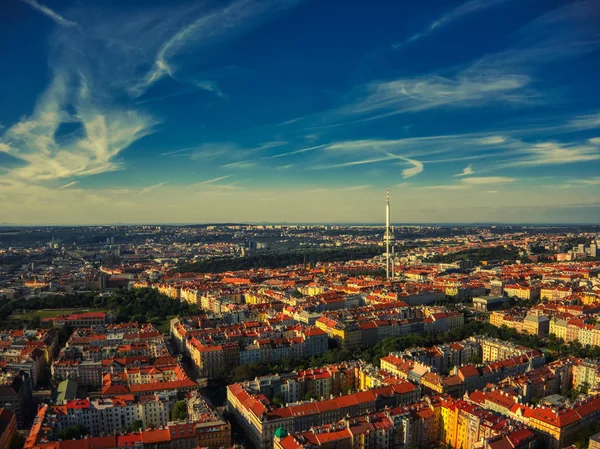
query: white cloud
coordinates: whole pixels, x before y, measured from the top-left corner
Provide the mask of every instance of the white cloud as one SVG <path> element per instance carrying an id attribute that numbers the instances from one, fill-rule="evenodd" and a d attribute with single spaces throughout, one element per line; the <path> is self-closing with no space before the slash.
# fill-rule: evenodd
<path id="1" fill-rule="evenodd" d="M 163 182 L 148 186 L 142 189 L 138 194 L 138 196 L 140 196 L 150 192 L 159 188 L 169 183 L 168 182 L 168 181 L 164 182 Z"/>
<path id="2" fill-rule="evenodd" d="M 423 163 L 419 161 L 412 159 L 399 157 L 407 162 L 412 165 L 412 167 L 404 169 L 402 172 L 402 177 L 405 179 L 415 176 L 423 172 L 424 168 Z"/>
<path id="3" fill-rule="evenodd" d="M 119 169 L 121 165 L 113 159 L 120 152 L 137 140 L 152 132 L 156 120 L 143 113 L 133 110 L 96 104 L 89 98 L 72 91 L 70 79 L 70 75 L 67 70 L 58 70 L 50 86 L 38 102 L 32 115 L 23 119 L 8 129 L 2 137 L 3 143 L 12 149 L 8 153 L 27 164 L 11 170 L 10 176 L 33 182 L 39 182 L 62 178 L 86 176 Z M 56 133 L 62 123 L 74 123 L 81 124 L 81 133 L 68 136 L 62 139 L 57 138 Z M 67 112 L 67 106 L 72 106 L 75 111 L 74 115 Z"/>
<path id="4" fill-rule="evenodd" d="M 454 175 L 454 176 L 458 177 L 462 176 L 466 176 L 471 175 L 475 173 L 475 171 L 473 170 L 471 165 L 469 165 L 463 169 L 462 173 Z"/>
<path id="5" fill-rule="evenodd" d="M 21 0 L 36 9 L 50 18 L 56 23 L 64 27 L 77 27 L 78 25 L 77 23 L 66 19 L 62 16 L 48 7 L 41 4 L 35 0 Z"/>
<path id="6" fill-rule="evenodd" d="M 433 190 L 462 190 L 471 189 L 476 186 L 512 183 L 517 180 L 515 178 L 496 176 L 490 176 L 488 177 L 469 177 L 460 179 L 460 182 L 455 184 L 441 185 L 436 185 L 423 187 L 424 189 Z"/>
<path id="7" fill-rule="evenodd" d="M 79 27 L 57 27 L 50 41 L 49 59 L 51 82 L 37 100 L 33 112 L 11 125 L 0 138 L 0 146 L 9 148 L 7 152 L 24 164 L 9 169 L 3 177 L 14 183 L 23 182 L 41 184 L 61 179 L 78 178 L 121 169 L 124 165 L 118 158 L 121 152 L 145 136 L 153 132 L 158 120 L 122 99 L 125 87 L 135 76 L 135 70 L 140 61 L 139 52 L 136 59 L 127 46 L 113 42 L 109 39 L 120 39 L 119 17 L 110 15 L 109 19 L 90 16 L 86 29 L 86 36 L 82 36 Z M 73 128 L 69 133 L 63 132 L 65 126 Z"/>
<path id="8" fill-rule="evenodd" d="M 234 175 L 225 175 L 227 176 L 222 176 L 214 178 L 197 183 L 187 186 L 190 187 L 194 187 L 199 186 L 216 183 L 217 182 L 231 177 Z"/>
<path id="9" fill-rule="evenodd" d="M 372 186 L 368 185 L 356 185 L 354 186 L 340 187 L 339 190 L 346 191 L 350 191 L 363 190 L 368 188 Z"/>
<path id="10" fill-rule="evenodd" d="M 251 168 L 257 165 L 257 163 L 253 161 L 240 161 L 238 162 L 234 162 L 221 165 L 222 168 L 240 168 L 244 169 L 247 168 Z"/>
<path id="11" fill-rule="evenodd" d="M 156 54 L 152 69 L 148 72 L 142 81 L 131 88 L 130 93 L 136 96 L 143 94 L 150 86 L 167 76 L 179 81 L 185 82 L 214 93 L 221 97 L 225 95 L 214 81 L 202 80 L 187 80 L 175 75 L 178 69 L 174 60 L 177 55 L 193 48 L 197 48 L 242 34 L 275 17 L 296 4 L 299 0 L 287 0 L 254 2 L 246 0 L 238 0 L 227 5 L 210 12 L 202 14 L 193 21 L 181 27 L 161 44 Z"/>
<path id="12" fill-rule="evenodd" d="M 73 181 L 63 185 L 59 188 L 60 190 L 68 188 L 73 186 L 79 183 L 77 182 L 79 181 Z"/>
<path id="13" fill-rule="evenodd" d="M 517 180 L 514 178 L 498 176 L 490 176 L 488 177 L 470 177 L 461 179 L 461 182 L 468 185 L 481 185 L 494 184 L 509 183 Z"/>
<path id="14" fill-rule="evenodd" d="M 426 37 L 434 31 L 459 19 L 466 15 L 470 14 L 505 1 L 506 0 L 471 0 L 453 9 L 433 22 L 422 31 L 415 34 L 402 43 L 393 44 L 393 48 L 399 48 L 407 44 Z"/>
<path id="15" fill-rule="evenodd" d="M 600 145 L 600 137 L 595 137 L 597 138 L 592 138 L 588 139 L 588 142 L 591 144 L 596 145 Z"/>
<path id="16" fill-rule="evenodd" d="M 524 142 L 519 142 L 520 148 L 516 154 L 515 160 L 495 165 L 494 168 L 518 167 L 527 167 L 547 165 L 556 165 L 576 163 L 600 160 L 600 148 L 593 146 L 588 146 L 574 143 L 570 144 L 555 142 L 543 142 L 535 144 L 531 144 Z"/>
<path id="17" fill-rule="evenodd" d="M 318 145 L 300 149 L 284 153 L 277 154 L 263 157 L 263 159 L 269 159 L 283 157 L 292 155 L 297 154 L 314 151 L 329 146 L 325 144 L 321 144 L 323 145 Z"/>
<path id="18" fill-rule="evenodd" d="M 569 182 L 573 184 L 586 185 L 600 185 L 600 177 L 594 177 L 596 178 L 582 179 L 573 180 L 569 181 Z"/>
<path id="19" fill-rule="evenodd" d="M 548 94 L 535 90 L 533 84 L 537 77 L 535 72 L 543 69 L 543 64 L 577 57 L 595 50 L 600 46 L 600 34 L 594 20 L 594 1 L 581 1 L 559 8 L 539 19 L 533 21 L 521 31 L 521 42 L 503 51 L 488 54 L 472 62 L 464 68 L 452 67 L 444 71 L 444 77 L 436 72 L 415 77 L 394 79 L 372 82 L 355 91 L 348 102 L 326 116 L 326 120 L 336 123 L 325 126 L 339 126 L 411 112 L 443 108 L 461 108 L 478 107 L 493 103 L 520 106 L 550 101 Z M 472 1 L 457 8 L 458 14 L 449 14 L 451 19 L 494 2 Z M 433 23 L 425 35 L 448 21 L 442 20 Z M 354 120 L 339 121 L 350 117 Z M 579 33 L 573 33 L 573 29 L 577 29 Z M 415 39 L 423 36 L 418 34 Z"/>
<path id="20" fill-rule="evenodd" d="M 316 165 L 311 168 L 314 169 L 321 170 L 324 169 L 331 169 L 349 167 L 369 164 L 392 160 L 396 157 L 392 156 L 386 156 L 384 157 L 374 158 L 358 160 L 340 163 L 325 165 Z"/>
<path id="21" fill-rule="evenodd" d="M 488 145 L 498 144 L 505 143 L 507 139 L 503 136 L 497 136 L 491 135 L 493 136 L 485 137 L 480 139 L 480 143 Z"/>
<path id="22" fill-rule="evenodd" d="M 577 117 L 568 121 L 567 126 L 571 127 L 577 130 L 581 130 L 592 129 L 600 128 L 600 112 L 595 114 L 591 114 Z"/>
<path id="23" fill-rule="evenodd" d="M 437 185 L 427 186 L 423 187 L 423 189 L 430 190 L 462 190 L 467 189 L 470 187 L 466 185 L 456 184 L 451 184 L 449 185 Z"/>
<path id="24" fill-rule="evenodd" d="M 454 78 L 431 75 L 414 78 L 408 78 L 372 83 L 367 86 L 366 93 L 355 102 L 342 107 L 336 111 L 337 115 L 346 116 L 371 115 L 371 118 L 379 118 L 408 112 L 412 112 L 441 107 L 468 107 L 486 104 L 492 102 L 520 103 L 525 100 L 519 93 L 530 83 L 530 79 L 527 75 L 496 73 L 481 73 L 474 76 L 459 75 Z"/>

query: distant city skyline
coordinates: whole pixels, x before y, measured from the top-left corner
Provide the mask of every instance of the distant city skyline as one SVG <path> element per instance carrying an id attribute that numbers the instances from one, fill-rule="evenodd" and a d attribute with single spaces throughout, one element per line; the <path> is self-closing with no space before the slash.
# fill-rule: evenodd
<path id="1" fill-rule="evenodd" d="M 600 82 L 600 6 L 597 1 L 478 0 L 417 2 L 321 2 L 316 0 L 144 1 L 7 0 L 0 4 L 0 46 L 4 59 L 0 82 L 0 221 L 4 225 L 39 225 L 255 223 L 297 223 L 352 224 L 385 222 L 385 188 L 391 191 L 393 224 L 499 224 L 600 223 Z"/>

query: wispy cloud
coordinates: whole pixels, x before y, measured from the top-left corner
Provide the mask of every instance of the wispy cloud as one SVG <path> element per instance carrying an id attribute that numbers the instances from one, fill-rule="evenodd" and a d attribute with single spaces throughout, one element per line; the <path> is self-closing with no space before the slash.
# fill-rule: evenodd
<path id="1" fill-rule="evenodd" d="M 259 153 L 263 153 L 271 149 L 287 145 L 288 141 L 278 140 L 270 141 L 254 146 L 243 146 L 234 142 L 210 142 L 199 145 L 195 147 L 185 148 L 161 154 L 164 155 L 170 155 L 188 152 L 192 160 L 198 160 L 213 159 L 225 162 L 232 161 L 232 163 L 245 162 L 251 161 L 239 161 L 239 159 L 253 157 Z M 270 156 L 266 156 L 262 159 L 270 158 Z"/>
<path id="2" fill-rule="evenodd" d="M 11 171 L 10 176 L 29 182 L 39 182 L 55 179 L 86 176 L 119 169 L 122 165 L 113 159 L 121 151 L 137 140 L 151 133 L 156 122 L 152 117 L 138 111 L 96 104 L 91 98 L 76 91 L 74 96 L 70 88 L 70 72 L 61 69 L 56 72 L 53 82 L 38 102 L 32 115 L 21 120 L 6 131 L 2 139 L 11 149 L 10 154 L 26 163 L 24 166 L 15 168 Z M 80 123 L 83 133 L 70 136 L 65 140 L 57 140 L 56 133 L 62 123 Z M 67 106 L 73 106 L 77 114 L 73 115 L 67 112 Z"/>
<path id="3" fill-rule="evenodd" d="M 135 96 L 141 95 L 152 85 L 165 77 L 169 77 L 198 87 L 214 93 L 219 96 L 224 96 L 223 92 L 213 80 L 198 80 L 181 78 L 176 74 L 178 67 L 174 60 L 177 55 L 184 52 L 190 48 L 196 48 L 235 37 L 257 27 L 263 23 L 274 18 L 296 4 L 299 0 L 267 1 L 254 2 L 247 0 L 238 0 L 225 6 L 206 13 L 202 13 L 191 22 L 181 27 L 160 45 L 155 58 L 152 69 L 148 72 L 142 81 L 131 88 L 130 93 Z"/>
<path id="4" fill-rule="evenodd" d="M 600 149 L 596 146 L 574 143 L 564 143 L 551 141 L 532 144 L 521 141 L 515 141 L 515 144 L 518 148 L 514 155 L 513 160 L 496 164 L 491 168 L 526 167 L 540 166 L 547 165 L 559 165 L 600 160 Z"/>
<path id="5" fill-rule="evenodd" d="M 524 97 L 519 93 L 530 83 L 530 77 L 522 74 L 492 73 L 482 73 L 475 77 L 471 77 L 462 74 L 454 78 L 432 75 L 372 83 L 367 86 L 365 94 L 354 103 L 341 107 L 335 114 L 339 116 L 363 116 L 368 115 L 370 119 L 382 118 L 408 112 L 413 112 L 440 107 L 471 107 L 494 102 L 517 103 L 522 104 L 526 98 L 533 99 L 535 95 L 531 93 Z"/>
<path id="6" fill-rule="evenodd" d="M 444 108 L 468 108 L 494 104 L 523 107 L 560 100 L 552 91 L 536 89 L 538 74 L 548 63 L 575 58 L 598 49 L 600 45 L 600 32 L 593 20 L 594 1 L 583 1 L 568 4 L 555 10 L 543 17 L 533 21 L 518 33 L 522 41 L 506 50 L 487 54 L 463 66 L 450 67 L 442 71 L 411 77 L 372 81 L 349 91 L 347 103 L 321 116 L 322 127 L 342 126 L 412 112 Z M 465 14 L 501 1 L 480 1 L 474 0 L 461 5 L 448 15 L 453 20 Z M 426 35 L 449 20 L 435 21 Z M 574 33 L 575 27 L 580 32 Z"/>
<path id="7" fill-rule="evenodd" d="M 226 176 L 222 176 L 214 178 L 197 183 L 189 185 L 188 187 L 195 187 L 205 185 L 213 184 L 228 178 L 232 177 L 234 175 L 224 175 Z"/>
<path id="8" fill-rule="evenodd" d="M 49 60 L 51 80 L 47 88 L 38 98 L 32 112 L 11 125 L 0 138 L 0 145 L 8 146 L 10 155 L 21 161 L 22 165 L 11 167 L 5 177 L 14 183 L 29 184 L 43 184 L 55 180 L 84 177 L 121 169 L 125 165 L 118 157 L 123 150 L 153 132 L 159 121 L 148 113 L 138 109 L 123 98 L 125 87 L 135 76 L 135 70 L 139 61 L 131 54 L 128 46 L 112 44 L 110 40 L 119 36 L 119 16 L 112 15 L 108 18 L 93 16 L 86 25 L 86 35 L 95 36 L 94 40 L 83 38 L 78 27 L 61 22 L 62 16 L 53 17 L 63 25 L 56 28 L 50 41 Z M 76 129 L 68 134 L 61 133 L 64 124 Z"/>
<path id="9" fill-rule="evenodd" d="M 510 183 L 515 181 L 515 178 L 498 176 L 491 176 L 487 177 L 473 177 L 463 178 L 461 181 L 462 183 L 470 185 L 482 185 L 493 184 Z"/>
<path id="10" fill-rule="evenodd" d="M 46 6 L 41 4 L 36 0 L 21 0 L 25 3 L 29 5 L 44 14 L 50 18 L 56 23 L 61 26 L 66 27 L 78 27 L 78 24 L 76 22 L 68 20 L 56 12 Z"/>
<path id="11" fill-rule="evenodd" d="M 462 184 L 449 184 L 447 185 L 435 185 L 421 187 L 424 189 L 427 190 L 462 190 L 467 189 L 470 187 L 468 185 Z"/>
<path id="12" fill-rule="evenodd" d="M 488 145 L 501 144 L 506 142 L 507 138 L 503 136 L 492 135 L 490 136 L 484 137 L 479 140 L 480 144 Z"/>
<path id="13" fill-rule="evenodd" d="M 466 166 L 461 173 L 454 175 L 454 176 L 458 177 L 467 176 L 471 175 L 475 173 L 471 165 Z"/>
<path id="14" fill-rule="evenodd" d="M 248 160 L 246 161 L 241 161 L 229 163 L 222 165 L 221 164 L 221 168 L 243 168 L 241 169 L 251 168 L 257 165 L 257 163 L 253 161 Z"/>
<path id="15" fill-rule="evenodd" d="M 424 171 L 424 167 L 423 163 L 417 160 L 401 156 L 391 154 L 389 155 L 406 162 L 412 166 L 407 168 L 402 171 L 402 177 L 405 179 L 410 178 L 419 174 Z"/>
<path id="16" fill-rule="evenodd" d="M 138 196 L 144 195 L 165 185 L 168 184 L 168 181 L 164 181 L 166 182 L 163 182 L 148 186 L 142 189 L 138 194 Z"/>
<path id="17" fill-rule="evenodd" d="M 423 30 L 409 37 L 406 41 L 393 44 L 393 48 L 399 48 L 407 44 L 426 37 L 435 31 L 463 17 L 464 16 L 495 5 L 506 0 L 471 0 L 455 8 L 434 21 Z"/>
<path id="18" fill-rule="evenodd" d="M 418 161 L 413 160 L 409 161 L 413 164 L 413 167 L 405 169 L 402 172 L 402 176 L 404 179 L 412 177 L 417 175 L 423 171 L 423 164 Z"/>
<path id="19" fill-rule="evenodd" d="M 331 164 L 325 165 L 316 165 L 311 168 L 319 170 L 340 168 L 371 164 L 385 161 L 389 161 L 395 157 L 386 156 L 384 157 L 374 158 L 358 160 L 340 163 Z"/>
<path id="20" fill-rule="evenodd" d="M 461 190 L 470 189 L 477 186 L 507 184 L 516 181 L 516 178 L 497 176 L 490 176 L 488 177 L 474 177 L 462 178 L 459 183 L 454 184 L 426 186 L 422 189 L 431 190 Z"/>
<path id="21" fill-rule="evenodd" d="M 270 159 L 284 157 L 297 154 L 314 151 L 329 146 L 326 144 L 321 144 L 323 145 L 319 145 L 300 149 L 278 154 L 263 157 L 263 159 Z"/>
<path id="22" fill-rule="evenodd" d="M 351 191 L 362 190 L 372 187 L 369 185 L 354 185 L 356 186 L 352 186 L 340 187 L 339 190 L 346 191 Z"/>
<path id="23" fill-rule="evenodd" d="M 184 153 L 184 152 L 188 152 L 196 149 L 199 147 L 186 147 L 188 148 L 184 148 L 176 150 L 165 152 L 160 154 L 160 156 L 166 156 Z"/>
<path id="24" fill-rule="evenodd" d="M 68 188 L 73 186 L 79 183 L 77 182 L 79 181 L 74 181 L 70 182 L 61 186 L 59 189 L 60 190 Z"/>
<path id="25" fill-rule="evenodd" d="M 569 182 L 576 184 L 591 185 L 599 185 L 600 183 L 600 177 L 594 177 L 596 178 L 584 179 L 573 180 Z"/>
<path id="26" fill-rule="evenodd" d="M 593 186 L 600 185 L 600 177 L 593 177 L 595 178 L 581 179 L 576 179 L 568 181 L 567 183 L 560 186 L 553 185 L 552 187 L 557 187 L 565 189 L 576 188 L 585 188 L 589 186 Z"/>
<path id="27" fill-rule="evenodd" d="M 582 130 L 600 128 L 600 113 L 595 113 L 597 114 L 592 114 L 580 116 L 570 120 L 566 125 L 576 130 Z"/>

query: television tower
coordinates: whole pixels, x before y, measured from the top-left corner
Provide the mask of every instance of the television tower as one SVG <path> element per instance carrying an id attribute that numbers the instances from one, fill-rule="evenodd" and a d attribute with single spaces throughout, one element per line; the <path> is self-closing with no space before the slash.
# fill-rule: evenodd
<path id="1" fill-rule="evenodd" d="M 394 230 L 390 222 L 391 217 L 390 200 L 390 193 L 388 188 L 386 194 L 386 227 L 384 235 L 384 241 L 386 248 L 386 279 L 394 278 L 395 274 L 394 253 Z"/>

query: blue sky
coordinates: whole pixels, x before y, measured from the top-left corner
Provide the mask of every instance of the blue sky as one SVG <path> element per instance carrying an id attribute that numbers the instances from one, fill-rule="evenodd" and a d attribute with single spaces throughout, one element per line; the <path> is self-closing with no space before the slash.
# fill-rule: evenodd
<path id="1" fill-rule="evenodd" d="M 236 0 L 231 2 L 8 0 L 0 4 L 0 50 L 3 56 L 0 84 L 0 222 L 17 224 L 184 223 L 232 221 L 313 222 L 372 222 L 382 220 L 386 187 L 392 191 L 393 219 L 397 222 L 558 222 L 599 223 L 600 217 L 600 7 L 599 1 L 491 0 L 409 2 L 381 1 Z"/>

